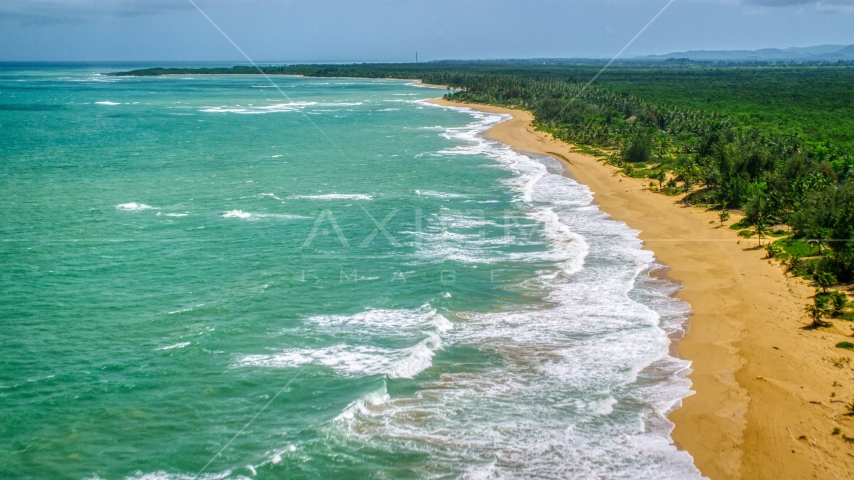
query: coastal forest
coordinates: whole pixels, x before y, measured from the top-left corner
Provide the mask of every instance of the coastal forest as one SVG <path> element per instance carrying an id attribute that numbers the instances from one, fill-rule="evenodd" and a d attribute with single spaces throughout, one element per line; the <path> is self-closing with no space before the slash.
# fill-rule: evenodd
<path id="1" fill-rule="evenodd" d="M 597 76 L 605 63 L 531 60 L 512 62 L 435 62 L 416 64 L 307 65 L 259 67 L 264 73 L 315 76 L 420 79 L 425 83 L 448 86 L 448 100 L 524 109 L 534 113 L 535 126 L 620 169 L 624 175 L 644 179 L 650 190 L 679 198 L 683 202 L 718 211 L 721 226 L 737 211 L 739 220 L 729 226 L 746 238 L 757 238 L 771 258 L 781 259 L 791 273 L 814 282 L 818 288 L 814 304 L 807 308 L 815 326 L 824 326 L 826 317 L 850 317 L 846 295 L 828 289 L 836 284 L 854 282 L 854 66 L 843 64 L 728 64 L 679 61 L 618 63 Z M 255 67 L 236 67 L 228 69 L 151 69 L 117 73 L 118 75 L 207 74 L 259 74 Z"/>

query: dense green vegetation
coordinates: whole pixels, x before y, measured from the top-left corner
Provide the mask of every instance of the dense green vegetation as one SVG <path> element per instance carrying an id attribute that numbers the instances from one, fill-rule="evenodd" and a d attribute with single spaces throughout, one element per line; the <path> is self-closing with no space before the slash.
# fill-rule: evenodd
<path id="1" fill-rule="evenodd" d="M 609 89 L 634 95 L 655 103 L 677 105 L 698 110 L 712 111 L 727 115 L 737 124 L 750 126 L 773 134 L 784 135 L 798 134 L 806 142 L 827 142 L 849 150 L 854 149 L 854 74 L 851 68 L 730 68 L 666 70 L 634 70 L 629 74 L 622 74 L 618 70 L 604 79 Z"/>
<path id="2" fill-rule="evenodd" d="M 266 74 L 296 74 L 314 76 L 354 76 L 376 78 L 419 78 L 428 83 L 450 86 L 449 99 L 527 109 L 534 113 L 536 126 L 621 168 L 627 176 L 650 179 L 649 188 L 669 195 L 685 195 L 684 201 L 722 210 L 721 225 L 728 219 L 727 209 L 742 209 L 745 218 L 737 225 L 741 235 L 766 241 L 769 256 L 788 262 L 792 273 L 814 280 L 821 289 L 811 312 L 815 326 L 821 326 L 826 316 L 844 316 L 845 305 L 825 289 L 834 283 L 854 281 L 854 68 L 847 66 L 804 67 L 800 66 L 686 66 L 677 64 L 623 65 L 606 70 L 592 87 L 585 87 L 601 66 L 593 63 L 557 64 L 482 62 L 444 62 L 427 64 L 290 66 L 262 67 Z M 133 74 L 198 73 L 257 74 L 251 66 L 228 69 L 188 70 L 153 69 Z"/>

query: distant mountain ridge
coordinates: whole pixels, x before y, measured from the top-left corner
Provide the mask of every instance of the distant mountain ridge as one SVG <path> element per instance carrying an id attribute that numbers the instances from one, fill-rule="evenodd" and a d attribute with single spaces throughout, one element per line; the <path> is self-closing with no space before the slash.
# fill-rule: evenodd
<path id="1" fill-rule="evenodd" d="M 854 45 L 820 45 L 808 47 L 794 47 L 782 49 L 771 48 L 756 50 L 701 50 L 682 52 L 676 52 L 663 55 L 652 55 L 635 57 L 636 60 L 654 60 L 687 59 L 697 61 L 727 61 L 731 62 L 746 61 L 825 61 L 854 60 Z"/>

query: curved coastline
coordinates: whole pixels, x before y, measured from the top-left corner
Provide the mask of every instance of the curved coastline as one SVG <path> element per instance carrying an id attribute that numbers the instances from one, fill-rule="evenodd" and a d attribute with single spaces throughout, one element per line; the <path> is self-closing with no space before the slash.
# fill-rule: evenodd
<path id="1" fill-rule="evenodd" d="M 802 331 L 805 322 L 802 310 L 813 290 L 802 282 L 787 278 L 776 262 L 764 261 L 765 251 L 754 241 L 737 237 L 731 229 L 719 227 L 716 214 L 680 204 L 675 199 L 648 191 L 641 180 L 619 176 L 616 170 L 531 127 L 533 116 L 527 111 L 433 99 L 432 103 L 511 115 L 511 119 L 491 127 L 488 135 L 518 151 L 552 156 L 563 161 L 568 172 L 578 181 L 589 186 L 602 211 L 642 233 L 638 234 L 647 249 L 654 251 L 657 260 L 668 267 L 668 276 L 683 287 L 677 294 L 692 306 L 689 332 L 673 344 L 680 357 L 692 361 L 690 378 L 695 395 L 685 398 L 669 417 L 676 425 L 671 435 L 676 446 L 689 452 L 702 474 L 713 479 L 796 478 L 846 478 L 854 463 L 849 447 L 833 444 L 827 439 L 844 409 L 843 403 L 831 403 L 831 390 L 846 399 L 854 389 L 835 380 L 850 382 L 850 376 L 825 360 L 835 354 L 832 342 L 822 338 L 822 334 Z"/>

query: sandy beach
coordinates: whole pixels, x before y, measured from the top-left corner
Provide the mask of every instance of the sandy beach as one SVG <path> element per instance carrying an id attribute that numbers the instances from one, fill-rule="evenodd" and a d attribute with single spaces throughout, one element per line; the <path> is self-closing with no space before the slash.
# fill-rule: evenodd
<path id="1" fill-rule="evenodd" d="M 851 325 L 838 320 L 833 327 L 819 330 L 802 329 L 808 322 L 803 309 L 814 289 L 803 281 L 787 277 L 776 261 L 767 260 L 757 241 L 740 238 L 728 226 L 720 227 L 716 213 L 681 205 L 677 199 L 645 190 L 648 182 L 622 176 L 614 169 L 531 127 L 532 115 L 525 111 L 433 100 L 437 105 L 464 106 L 483 111 L 510 114 L 513 118 L 489 129 L 489 136 L 523 152 L 551 155 L 564 161 L 571 176 L 590 187 L 601 210 L 641 232 L 639 236 L 660 262 L 670 267 L 669 276 L 684 287 L 679 294 L 692 308 L 689 333 L 678 344 L 679 355 L 692 362 L 692 394 L 669 416 L 676 425 L 672 436 L 678 447 L 688 451 L 703 474 L 713 479 L 850 478 L 854 467 L 854 417 L 848 416 L 847 404 L 854 400 L 854 378 L 848 351 L 835 348 L 836 343 L 851 337 Z"/>

